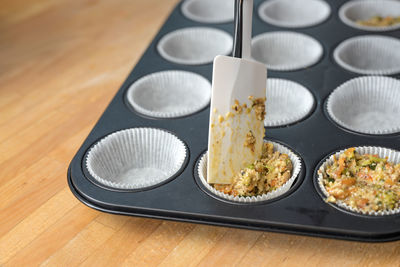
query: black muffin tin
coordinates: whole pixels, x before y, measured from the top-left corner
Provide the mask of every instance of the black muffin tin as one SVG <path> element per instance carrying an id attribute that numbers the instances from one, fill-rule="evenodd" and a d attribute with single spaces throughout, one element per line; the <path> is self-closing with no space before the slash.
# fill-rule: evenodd
<path id="1" fill-rule="evenodd" d="M 400 215 L 382 216 L 366 216 L 345 211 L 333 205 L 325 203 L 316 182 L 316 170 L 324 159 L 334 152 L 344 148 L 367 145 L 387 147 L 400 151 L 400 134 L 377 136 L 356 133 L 342 128 L 333 122 L 327 114 L 325 105 L 328 96 L 337 86 L 350 79 L 361 76 L 343 69 L 334 62 L 332 55 L 334 48 L 342 41 L 354 36 L 376 34 L 400 38 L 400 30 L 378 33 L 354 29 L 342 23 L 338 17 L 338 9 L 346 0 L 325 1 L 331 6 L 331 15 L 326 21 L 316 26 L 294 30 L 312 36 L 320 42 L 324 49 L 324 55 L 318 63 L 308 68 L 296 71 L 285 72 L 268 70 L 268 78 L 285 78 L 300 83 L 311 91 L 316 101 L 316 105 L 310 115 L 299 122 L 285 127 L 266 128 L 266 139 L 280 142 L 298 154 L 302 159 L 303 168 L 289 192 L 273 200 L 252 204 L 233 203 L 210 195 L 200 184 L 196 168 L 199 159 L 207 148 L 209 116 L 209 106 L 193 115 L 172 119 L 155 119 L 142 116 L 131 109 L 126 101 L 126 93 L 130 85 L 145 75 L 164 70 L 187 70 L 202 75 L 211 81 L 212 75 L 212 64 L 190 66 L 171 63 L 161 57 L 155 46 L 164 35 L 178 29 L 199 26 L 218 28 L 233 34 L 233 23 L 215 24 L 203 24 L 192 21 L 184 17 L 181 11 L 181 3 L 177 5 L 172 13 L 105 111 L 71 162 L 68 172 L 68 180 L 71 190 L 80 201 L 95 209 L 110 213 L 199 223 L 242 228 L 362 241 L 383 241 L 398 240 L 400 236 Z M 136 127 L 150 127 L 164 129 L 177 135 L 188 147 L 188 157 L 182 169 L 177 176 L 160 185 L 142 190 L 125 191 L 107 188 L 96 183 L 85 168 L 85 158 L 90 147 L 102 138 L 116 131 Z M 254 0 L 255 6 L 253 21 L 253 36 L 272 31 L 292 30 L 274 26 L 262 21 L 258 15 L 258 8 L 264 0 Z M 400 78 L 399 74 L 391 77 Z"/>

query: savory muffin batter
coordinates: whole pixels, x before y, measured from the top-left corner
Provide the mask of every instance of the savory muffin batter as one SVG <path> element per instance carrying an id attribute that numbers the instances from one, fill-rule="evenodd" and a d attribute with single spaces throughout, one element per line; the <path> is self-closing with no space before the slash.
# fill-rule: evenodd
<path id="1" fill-rule="evenodd" d="M 400 200 L 400 164 L 396 165 L 387 161 L 385 158 L 380 158 L 376 155 L 367 154 L 361 155 L 355 152 L 355 148 L 349 148 L 344 153 L 340 154 L 339 158 L 334 157 L 334 163 L 326 168 L 326 170 L 323 174 L 323 184 L 329 196 L 326 200 L 329 202 L 335 202 L 340 201 L 351 207 L 365 212 L 384 211 L 399 208 Z"/>
<path id="2" fill-rule="evenodd" d="M 388 17 L 374 16 L 369 19 L 365 20 L 361 20 L 357 21 L 358 24 L 363 26 L 380 27 L 384 27 L 394 25 L 400 23 L 400 16 L 396 17 L 386 16 Z"/>
<path id="3" fill-rule="evenodd" d="M 293 167 L 290 159 L 287 154 L 282 154 L 277 151 L 273 152 L 273 143 L 264 143 L 261 158 L 239 172 L 234 178 L 232 184 L 213 184 L 214 188 L 226 194 L 237 196 L 255 196 L 265 194 L 278 188 L 284 184 L 290 179 Z"/>

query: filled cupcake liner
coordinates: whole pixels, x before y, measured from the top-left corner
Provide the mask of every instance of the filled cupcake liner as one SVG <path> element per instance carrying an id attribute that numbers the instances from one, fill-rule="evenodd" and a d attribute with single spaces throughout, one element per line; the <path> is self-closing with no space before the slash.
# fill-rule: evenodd
<path id="1" fill-rule="evenodd" d="M 328 18 L 331 12 L 329 4 L 322 0 L 268 0 L 261 4 L 259 8 L 258 13 L 261 19 L 270 24 L 281 27 L 294 28 L 300 28 L 314 26 L 320 24 Z"/>
<path id="2" fill-rule="evenodd" d="M 97 142 L 89 151 L 86 160 L 86 167 L 92 177 L 98 182 L 109 187 L 119 189 L 141 189 L 159 184 L 173 177 L 181 168 L 187 156 L 187 149 L 183 142 L 174 135 L 163 130 L 151 128 L 133 128 L 116 132 L 109 135 Z"/>
<path id="3" fill-rule="evenodd" d="M 351 38 L 344 41 L 335 49 L 333 55 L 336 62 L 343 68 L 356 73 L 370 75 L 390 75 L 400 73 L 400 42 L 397 38 L 377 35 L 368 35 L 366 36 L 360 36 Z"/>
<path id="4" fill-rule="evenodd" d="M 191 27 L 177 30 L 169 33 L 160 40 L 157 46 L 157 50 L 164 59 L 175 63 L 189 65 L 198 65 L 211 63 L 217 55 L 228 55 L 232 50 L 233 40 L 230 34 L 224 31 L 218 29 L 206 27 Z"/>
<path id="5" fill-rule="evenodd" d="M 381 158 L 387 157 L 389 161 L 396 164 L 400 162 L 400 152 L 390 149 L 381 147 L 369 146 L 363 146 L 359 147 L 355 147 L 355 151 L 361 154 L 377 154 Z M 360 214 L 367 215 L 377 216 L 398 214 L 400 212 L 400 208 L 389 210 L 375 212 L 368 212 L 355 208 L 349 206 L 343 202 L 337 199 L 336 203 L 332 203 L 332 204 L 349 211 Z M 340 154 L 341 154 L 346 150 L 342 150 L 332 155 L 326 160 L 322 164 L 318 170 L 318 183 L 319 187 L 326 198 L 329 197 L 329 194 L 325 188 L 323 181 L 324 177 L 326 174 L 326 168 L 334 163 L 334 155 L 338 158 Z"/>
<path id="6" fill-rule="evenodd" d="M 321 44 L 313 38 L 307 35 L 301 33 L 286 31 L 278 31 L 276 32 L 272 32 L 261 34 L 253 38 L 252 43 L 252 56 L 255 60 L 265 64 L 268 69 L 280 71 L 289 71 L 303 69 L 312 66 L 320 60 L 323 54 L 323 49 Z"/>
<path id="7" fill-rule="evenodd" d="M 197 112 L 209 104 L 211 96 L 211 84 L 207 79 L 200 75 L 195 73 L 184 71 L 164 71 L 151 74 L 143 77 L 131 85 L 127 93 L 127 99 L 129 104 L 138 112 L 151 117 L 160 118 L 174 118 L 189 115 Z"/>
<path id="8" fill-rule="evenodd" d="M 349 26 L 358 29 L 377 32 L 389 31 L 393 30 L 400 29 L 400 23 L 388 26 L 377 26 L 379 27 L 371 26 L 361 25 L 356 22 L 359 20 L 366 20 L 372 17 L 377 16 L 383 16 L 381 17 L 391 16 L 393 17 L 400 16 L 400 2 L 393 0 L 354 0 L 344 4 L 339 10 L 339 16 L 342 21 Z"/>
<path id="9" fill-rule="evenodd" d="M 181 10 L 185 17 L 197 22 L 204 23 L 224 23 L 229 22 L 234 20 L 234 1 L 230 0 L 187 0 L 182 3 Z"/>
<path id="10" fill-rule="evenodd" d="M 305 87 L 295 82 L 289 80 L 271 78 L 267 79 L 266 94 L 266 116 L 263 124 L 268 127 L 284 126 L 298 121 L 307 116 L 311 111 L 314 105 L 314 97 Z"/>
<path id="11" fill-rule="evenodd" d="M 244 203 L 254 203 L 262 201 L 270 200 L 278 197 L 284 194 L 289 190 L 299 174 L 302 167 L 302 164 L 299 156 L 286 147 L 278 143 L 270 141 L 263 141 L 268 142 L 274 144 L 274 151 L 279 151 L 279 152 L 287 154 L 292 162 L 293 167 L 292 174 L 290 178 L 285 184 L 271 192 L 261 195 L 257 196 L 247 197 L 234 196 L 223 193 L 217 190 L 207 183 L 207 156 L 208 152 L 204 153 L 200 159 L 197 170 L 200 180 L 202 184 L 208 191 L 214 195 L 227 200 L 235 202 Z"/>
<path id="12" fill-rule="evenodd" d="M 394 78 L 377 76 L 369 76 L 355 78 L 346 82 L 337 88 L 329 97 L 327 101 L 327 110 L 330 117 L 338 124 L 343 127 L 351 130 L 357 132 L 376 135 L 390 134 L 400 132 L 400 81 Z"/>

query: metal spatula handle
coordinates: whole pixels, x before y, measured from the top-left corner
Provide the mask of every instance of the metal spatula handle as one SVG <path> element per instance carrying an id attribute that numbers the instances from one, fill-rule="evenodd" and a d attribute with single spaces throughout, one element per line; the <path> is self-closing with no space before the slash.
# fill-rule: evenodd
<path id="1" fill-rule="evenodd" d="M 233 55 L 231 56 L 238 58 L 251 58 L 251 42 L 252 22 L 253 0 L 235 0 L 235 30 L 234 34 Z"/>
<path id="2" fill-rule="evenodd" d="M 235 24 L 233 53 L 233 57 L 240 58 L 242 58 L 242 46 L 243 26 L 243 1 L 245 0 L 235 0 Z"/>

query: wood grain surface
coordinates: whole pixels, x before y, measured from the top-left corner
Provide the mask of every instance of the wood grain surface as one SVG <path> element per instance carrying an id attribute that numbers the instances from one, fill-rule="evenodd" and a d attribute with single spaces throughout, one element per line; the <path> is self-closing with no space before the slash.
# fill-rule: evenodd
<path id="1" fill-rule="evenodd" d="M 225 266 L 400 266 L 400 242 L 369 244 L 227 228 L 112 215 L 98 212 L 85 206 L 76 199 L 68 189 L 66 175 L 69 162 L 128 74 L 158 30 L 178 0 L 1 0 L 0 5 L 0 256 L 0 266 L 34 266 L 38 265 L 55 266 L 154 266 Z"/>

